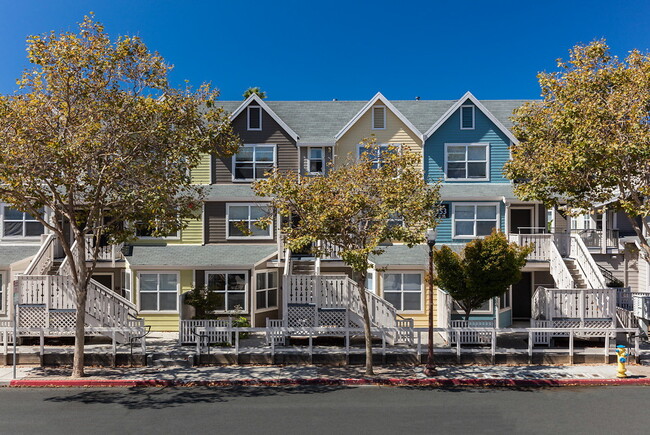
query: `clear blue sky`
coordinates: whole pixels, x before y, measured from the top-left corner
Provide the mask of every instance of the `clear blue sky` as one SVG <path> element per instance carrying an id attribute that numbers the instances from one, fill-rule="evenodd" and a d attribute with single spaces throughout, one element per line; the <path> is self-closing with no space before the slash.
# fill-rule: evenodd
<path id="1" fill-rule="evenodd" d="M 25 39 L 29 34 L 40 34 L 50 30 L 75 31 L 84 14 L 93 11 L 111 35 L 138 34 L 151 49 L 159 51 L 175 68 L 171 76 L 173 83 L 180 86 L 185 78 L 195 86 L 207 80 L 222 90 L 222 99 L 239 99 L 248 86 L 259 86 L 268 93 L 269 99 L 290 100 L 369 99 L 379 90 L 390 99 L 456 99 L 469 89 L 480 99 L 538 98 L 539 89 L 535 76 L 538 71 L 555 69 L 555 59 L 567 56 L 567 50 L 577 43 L 605 37 L 616 55 L 623 55 L 635 47 L 647 52 L 650 47 L 650 2 L 630 0 L 557 1 L 553 0 L 377 1 L 266 1 L 114 0 L 108 1 L 36 0 L 28 1 L 0 0 L 0 94 L 15 91 L 15 80 L 26 66 Z"/>

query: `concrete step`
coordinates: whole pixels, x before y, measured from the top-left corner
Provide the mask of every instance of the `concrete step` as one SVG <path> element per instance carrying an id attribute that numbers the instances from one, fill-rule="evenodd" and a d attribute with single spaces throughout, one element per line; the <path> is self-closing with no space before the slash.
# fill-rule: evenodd
<path id="1" fill-rule="evenodd" d="M 178 367 L 189 368 L 193 366 L 194 359 L 194 355 L 190 354 L 180 353 L 172 353 L 168 354 L 151 354 L 147 356 L 147 365 L 153 367 Z"/>

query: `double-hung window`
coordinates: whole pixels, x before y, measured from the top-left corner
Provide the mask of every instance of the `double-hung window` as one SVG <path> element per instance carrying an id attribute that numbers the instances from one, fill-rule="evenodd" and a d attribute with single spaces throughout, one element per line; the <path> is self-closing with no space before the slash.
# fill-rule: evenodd
<path id="1" fill-rule="evenodd" d="M 489 149 L 488 144 L 481 143 L 475 144 L 445 144 L 446 154 L 446 169 L 445 171 L 447 180 L 459 180 L 482 181 L 488 180 L 489 162 Z"/>
<path id="2" fill-rule="evenodd" d="M 275 166 L 275 157 L 276 159 L 275 145 L 260 145 L 244 144 L 233 157 L 233 180 L 249 181 L 264 178 L 266 173 L 272 170 Z"/>
<path id="3" fill-rule="evenodd" d="M 256 307 L 258 310 L 263 309 L 276 308 L 278 299 L 278 284 L 277 271 L 267 271 L 263 272 L 256 273 Z"/>
<path id="4" fill-rule="evenodd" d="M 217 295 L 217 311 L 237 311 L 248 312 L 247 300 L 246 295 L 248 284 L 247 272 L 206 272 L 206 277 L 207 289 Z"/>
<path id="5" fill-rule="evenodd" d="M 168 273 L 164 272 L 152 273 L 148 273 L 140 272 L 139 277 L 140 311 L 177 311 L 178 295 L 178 283 L 179 285 L 178 273 Z"/>
<path id="6" fill-rule="evenodd" d="M 383 157 L 388 154 L 398 152 L 400 148 L 400 144 L 383 144 L 376 146 L 367 146 L 360 144 L 358 147 L 358 157 L 360 157 L 365 153 L 367 157 L 373 164 L 373 168 L 379 168 L 384 164 Z"/>
<path id="7" fill-rule="evenodd" d="M 4 205 L 3 210 L 3 237 L 13 237 L 18 238 L 37 237 L 44 233 L 44 226 L 35 218 L 28 213 L 19 211 Z M 42 208 L 38 213 L 43 214 Z"/>
<path id="8" fill-rule="evenodd" d="M 232 239 L 250 238 L 263 239 L 272 239 L 272 224 L 263 229 L 254 224 L 266 215 L 265 210 L 258 204 L 227 204 L 227 219 L 228 223 L 227 232 L 227 238 Z"/>
<path id="9" fill-rule="evenodd" d="M 262 131 L 262 111 L 261 107 L 257 106 L 249 106 L 247 109 L 247 130 L 252 131 Z"/>
<path id="10" fill-rule="evenodd" d="M 499 216 L 498 204 L 453 204 L 453 236 L 456 238 L 471 238 L 490 235 L 493 228 L 498 228 Z"/>
<path id="11" fill-rule="evenodd" d="M 383 283 L 384 298 L 394 306 L 399 311 L 422 311 L 422 275 L 419 273 L 383 273 Z"/>
<path id="12" fill-rule="evenodd" d="M 324 149 L 321 147 L 309 147 L 308 150 L 308 174 L 322 174 L 324 171 Z"/>

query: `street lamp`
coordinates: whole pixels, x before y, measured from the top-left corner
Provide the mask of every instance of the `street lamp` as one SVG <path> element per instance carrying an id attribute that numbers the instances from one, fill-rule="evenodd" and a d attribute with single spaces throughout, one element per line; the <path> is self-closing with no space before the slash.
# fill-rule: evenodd
<path id="1" fill-rule="evenodd" d="M 426 234 L 427 242 L 429 249 L 429 268 L 428 279 L 429 283 L 428 306 L 429 315 L 428 336 L 428 352 L 427 363 L 424 372 L 425 375 L 429 377 L 436 375 L 436 370 L 434 361 L 433 340 L 433 247 L 435 246 L 437 234 L 437 229 L 428 229 Z"/>

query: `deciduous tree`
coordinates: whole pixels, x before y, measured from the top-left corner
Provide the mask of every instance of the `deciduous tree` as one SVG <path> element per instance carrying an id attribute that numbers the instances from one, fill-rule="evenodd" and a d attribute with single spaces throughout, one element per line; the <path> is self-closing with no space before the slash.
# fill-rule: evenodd
<path id="1" fill-rule="evenodd" d="M 449 293 L 465 312 L 465 319 L 469 320 L 471 311 L 478 308 L 491 299 L 502 295 L 507 291 L 509 286 L 519 281 L 521 277 L 521 269 L 526 263 L 526 256 L 533 250 L 532 246 L 523 247 L 513 243 L 509 243 L 504 233 L 494 230 L 490 236 L 473 240 L 465 246 L 462 255 L 455 252 L 446 245 L 434 251 L 434 262 L 436 270 L 435 284 Z"/>
<path id="2" fill-rule="evenodd" d="M 329 169 L 326 176 L 304 177 L 295 172 L 273 171 L 268 178 L 256 182 L 253 187 L 258 196 L 272 197 L 271 208 L 282 216 L 292 219 L 293 224 L 283 228 L 287 246 L 293 251 L 323 241 L 319 248 L 313 247 L 315 255 L 329 255 L 333 246 L 338 247 L 340 257 L 354 271 L 362 302 L 366 349 L 366 374 L 373 374 L 370 321 L 365 293 L 365 282 L 368 269 L 372 267 L 368 257 L 385 252 L 381 243 L 390 240 L 399 240 L 410 247 L 425 242 L 425 231 L 436 226 L 439 197 L 439 184 L 426 185 L 421 169 L 421 157 L 411 152 L 400 152 L 394 147 L 382 150 L 370 139 L 366 145 L 368 151 L 357 160 L 350 158 L 338 167 Z M 395 224 L 395 218 L 402 219 L 403 224 Z"/>
<path id="3" fill-rule="evenodd" d="M 543 100 L 527 103 L 515 112 L 513 130 L 521 143 L 512 147 L 512 161 L 506 165 L 506 175 L 515 181 L 515 192 L 522 200 L 541 200 L 548 206 L 566 207 L 570 212 L 591 210 L 605 204 L 625 212 L 641 242 L 646 258 L 650 253 L 650 248 L 645 234 L 650 234 L 647 218 L 650 211 L 650 55 L 634 50 L 623 60 L 612 55 L 605 41 L 599 40 L 586 45 L 578 45 L 571 50 L 569 61 L 558 60 L 560 71 L 538 74 Z"/>
<path id="4" fill-rule="evenodd" d="M 73 376 L 83 376 L 84 319 L 88 285 L 95 267 L 99 246 L 97 242 L 88 264 L 85 260 L 87 234 L 95 239 L 106 238 L 115 243 L 133 238 L 133 230 L 122 224 L 126 222 L 141 222 L 150 227 L 154 236 L 170 234 L 182 228 L 200 207 L 201 189 L 191 183 L 190 171 L 199 164 L 202 154 L 208 152 L 223 156 L 232 154 L 239 147 L 225 114 L 213 104 L 219 93 L 204 85 L 197 90 L 175 89 L 169 85 L 167 77 L 170 68 L 159 54 L 150 51 L 138 37 L 122 36 L 112 42 L 100 23 L 86 16 L 77 33 L 52 33 L 28 38 L 28 58 L 32 65 L 18 81 L 19 89 L 14 95 L 0 97 L 0 198 L 12 206 L 35 217 L 56 236 L 70 262 L 72 283 L 75 289 L 77 309 Z M 45 206 L 53 211 L 54 218 L 48 221 L 39 212 Z M 66 236 L 69 227 L 74 245 Z"/>

